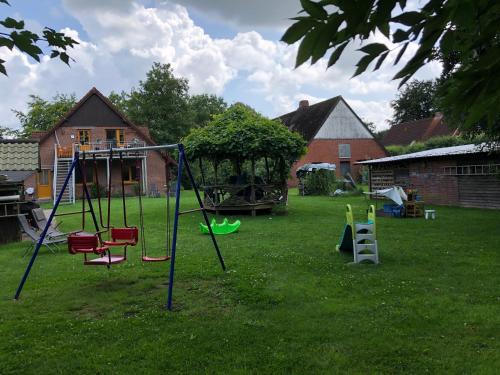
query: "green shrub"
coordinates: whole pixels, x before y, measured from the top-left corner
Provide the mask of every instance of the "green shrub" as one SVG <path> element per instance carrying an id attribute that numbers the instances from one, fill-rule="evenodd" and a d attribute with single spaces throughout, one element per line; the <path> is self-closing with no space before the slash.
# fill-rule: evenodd
<path id="1" fill-rule="evenodd" d="M 106 197 L 107 195 L 107 189 L 105 186 L 101 185 L 97 186 L 97 184 L 93 183 L 95 184 L 90 185 L 90 194 L 92 198 L 97 198 L 98 194 L 98 187 L 99 189 L 99 194 L 101 198 Z"/>
<path id="2" fill-rule="evenodd" d="M 413 153 L 422 151 L 426 150 L 426 147 L 424 143 L 420 142 L 414 142 L 407 146 L 406 145 L 406 149 L 405 153 Z"/>
<path id="3" fill-rule="evenodd" d="M 303 181 L 306 193 L 310 195 L 329 195 L 337 189 L 339 185 L 335 175 L 335 171 L 323 170 L 317 170 L 317 171 L 309 173 L 304 177 Z"/>
<path id="4" fill-rule="evenodd" d="M 386 149 L 391 156 L 401 155 L 407 152 L 405 146 L 397 145 L 388 145 L 390 146 L 386 146 Z"/>

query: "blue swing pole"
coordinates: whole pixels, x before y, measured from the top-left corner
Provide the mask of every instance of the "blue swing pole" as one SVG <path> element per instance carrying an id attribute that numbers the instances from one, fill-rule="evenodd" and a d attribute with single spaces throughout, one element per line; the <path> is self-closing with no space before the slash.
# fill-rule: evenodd
<path id="1" fill-rule="evenodd" d="M 172 300 L 174 277 L 177 236 L 178 227 L 179 211 L 181 188 L 181 183 L 182 173 L 184 158 L 184 151 L 180 144 L 179 147 L 179 157 L 177 177 L 176 186 L 176 199 L 174 217 L 174 222 L 172 242 L 170 263 L 169 284 L 168 288 L 167 309 L 171 311 L 172 309 Z"/>
<path id="2" fill-rule="evenodd" d="M 18 300 L 21 293 L 24 285 L 28 277 L 32 267 L 35 261 L 52 222 L 63 195 L 66 189 L 73 171 L 75 167 L 79 162 L 79 158 L 78 153 L 75 153 L 74 158 L 68 172 L 61 190 L 57 198 L 54 206 L 50 215 L 48 219 L 45 227 L 38 241 L 33 254 L 27 267 L 25 271 L 21 281 L 17 289 L 14 299 Z"/>
<path id="3" fill-rule="evenodd" d="M 217 242 L 211 226 L 209 220 L 207 213 L 206 213 L 204 205 L 198 190 L 193 176 L 191 172 L 190 167 L 184 152 L 183 146 L 184 145 L 180 144 L 178 149 L 182 149 L 182 156 L 184 159 L 185 167 L 192 185 L 202 213 L 210 234 L 212 241 L 218 257 L 220 263 L 223 271 L 227 270 Z"/>

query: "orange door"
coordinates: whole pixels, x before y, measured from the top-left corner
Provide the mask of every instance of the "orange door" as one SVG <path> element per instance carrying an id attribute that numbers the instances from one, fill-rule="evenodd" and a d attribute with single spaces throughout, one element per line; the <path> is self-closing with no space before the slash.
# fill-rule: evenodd
<path id="1" fill-rule="evenodd" d="M 51 170 L 46 169 L 42 169 L 38 174 L 37 182 L 37 186 L 38 198 L 41 199 L 50 199 L 52 196 L 52 187 L 51 178 L 52 174 Z"/>

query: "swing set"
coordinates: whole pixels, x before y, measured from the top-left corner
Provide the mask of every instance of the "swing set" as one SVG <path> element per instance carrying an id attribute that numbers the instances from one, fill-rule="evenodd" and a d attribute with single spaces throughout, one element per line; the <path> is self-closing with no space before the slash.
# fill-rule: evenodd
<path id="1" fill-rule="evenodd" d="M 75 152 L 73 160 L 53 208 L 15 294 L 15 300 L 19 299 L 20 295 L 52 222 L 53 218 L 57 216 L 76 214 L 82 214 L 82 230 L 75 232 L 71 232 L 68 236 L 68 250 L 71 255 L 83 254 L 84 260 L 83 265 L 105 266 L 109 269 L 113 265 L 127 261 L 127 250 L 129 246 L 133 247 L 140 243 L 141 251 L 141 261 L 146 262 L 163 262 L 170 261 L 168 294 L 167 299 L 167 309 L 172 311 L 172 299 L 173 291 L 178 228 L 180 215 L 197 211 L 201 212 L 208 227 L 211 238 L 222 269 L 226 270 L 225 264 L 210 224 L 206 211 L 189 166 L 182 143 L 157 146 L 137 147 L 124 149 L 116 148 Z M 165 167 L 166 193 L 166 238 L 165 255 L 159 256 L 148 256 L 147 247 L 141 184 L 142 177 L 139 155 L 147 151 L 166 151 L 171 149 L 178 150 L 179 155 L 175 195 L 175 205 L 173 223 L 173 232 L 170 236 L 171 227 L 170 202 L 170 164 L 166 160 Z M 123 151 L 136 156 L 136 174 L 138 182 L 139 227 L 128 225 L 123 174 L 124 166 Z M 123 216 L 123 227 L 111 226 L 111 176 L 113 155 L 118 153 L 122 172 L 121 181 L 121 192 Z M 82 177 L 83 198 L 81 211 L 57 214 L 57 210 L 62 197 L 68 185 L 73 172 L 79 173 Z M 107 220 L 104 224 L 96 155 L 108 156 Z M 185 168 L 194 190 L 200 208 L 180 211 L 181 179 Z M 92 155 L 95 180 L 96 186 L 99 221 L 95 213 L 86 180 L 86 169 L 87 155 Z M 92 233 L 85 232 L 85 213 L 90 213 L 95 229 Z M 123 247 L 123 254 L 111 254 L 111 248 Z M 88 259 L 92 254 L 98 255 L 94 259 Z M 102 239 L 106 232 L 108 239 Z"/>

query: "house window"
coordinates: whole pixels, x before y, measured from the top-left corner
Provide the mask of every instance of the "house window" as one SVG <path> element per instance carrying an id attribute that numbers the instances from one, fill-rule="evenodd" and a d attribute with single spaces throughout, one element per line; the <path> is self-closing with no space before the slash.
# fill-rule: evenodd
<path id="1" fill-rule="evenodd" d="M 90 130 L 86 129 L 82 129 L 78 130 L 78 143 L 81 145 L 86 145 L 90 143 Z"/>
<path id="2" fill-rule="evenodd" d="M 123 147 L 124 143 L 124 129 L 107 129 L 106 132 L 106 139 L 108 143 L 109 144 L 113 147 Z"/>
<path id="3" fill-rule="evenodd" d="M 122 178 L 125 183 L 129 183 L 136 182 L 138 179 L 137 167 L 135 166 L 124 166 L 122 172 Z"/>
<path id="4" fill-rule="evenodd" d="M 351 157 L 351 153 L 350 144 L 339 144 L 339 157 L 342 158 L 349 158 Z"/>
<path id="5" fill-rule="evenodd" d="M 94 179 L 93 168 L 88 168 L 88 166 L 85 170 L 86 183 L 88 184 L 92 184 L 94 181 Z M 80 172 L 78 168 L 76 168 L 75 173 L 75 183 L 80 184 L 84 183 L 83 182 L 82 174 Z"/>

